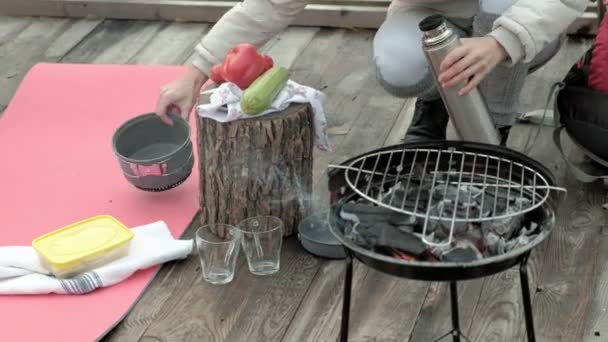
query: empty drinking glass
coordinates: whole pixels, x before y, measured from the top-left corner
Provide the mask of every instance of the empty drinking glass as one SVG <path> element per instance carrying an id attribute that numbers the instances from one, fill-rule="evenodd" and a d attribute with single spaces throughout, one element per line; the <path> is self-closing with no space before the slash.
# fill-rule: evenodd
<path id="1" fill-rule="evenodd" d="M 240 243 L 242 234 L 236 227 L 223 224 L 211 224 L 200 227 L 196 233 L 196 244 L 201 264 L 203 279 L 212 284 L 226 284 L 232 281 L 234 277 L 235 267 L 240 248 Z"/>
<path id="2" fill-rule="evenodd" d="M 257 275 L 266 275 L 276 273 L 280 267 L 280 254 L 283 238 L 283 223 L 279 218 L 270 216 L 260 216 L 247 219 L 239 223 L 238 227 L 242 233 L 241 245 L 246 256 L 250 272 Z"/>

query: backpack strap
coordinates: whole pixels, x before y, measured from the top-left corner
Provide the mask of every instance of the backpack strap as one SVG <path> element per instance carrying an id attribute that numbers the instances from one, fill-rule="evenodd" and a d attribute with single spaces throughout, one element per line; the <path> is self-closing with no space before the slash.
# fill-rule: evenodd
<path id="1" fill-rule="evenodd" d="M 557 82 L 552 85 L 550 89 L 549 94 L 546 101 L 540 121 L 533 140 L 531 140 L 532 132 L 529 133 L 523 148 L 523 153 L 528 154 L 532 151 L 540 135 L 542 128 L 545 124 L 545 119 L 553 96 L 556 92 L 556 89 L 560 89 L 563 88 L 563 82 Z"/>

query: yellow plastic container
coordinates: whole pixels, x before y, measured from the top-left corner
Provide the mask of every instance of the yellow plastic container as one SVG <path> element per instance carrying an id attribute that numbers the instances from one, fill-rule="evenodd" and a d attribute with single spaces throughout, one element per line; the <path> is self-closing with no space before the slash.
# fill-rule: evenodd
<path id="1" fill-rule="evenodd" d="M 33 240 L 32 245 L 41 258 L 43 265 L 57 277 L 66 278 L 95 268 L 124 256 L 128 253 L 130 242 L 134 235 L 132 231 L 112 216 L 100 215 L 78 222 L 48 233 Z"/>

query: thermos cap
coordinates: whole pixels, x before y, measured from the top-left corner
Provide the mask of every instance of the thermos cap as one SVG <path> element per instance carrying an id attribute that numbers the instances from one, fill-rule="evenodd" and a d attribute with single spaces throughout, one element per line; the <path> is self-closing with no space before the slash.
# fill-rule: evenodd
<path id="1" fill-rule="evenodd" d="M 453 36 L 453 32 L 449 29 L 443 16 L 436 14 L 427 17 L 420 22 L 419 27 L 422 32 L 423 36 L 423 44 L 426 46 L 431 46 L 442 43 L 448 39 Z"/>
<path id="2" fill-rule="evenodd" d="M 429 16 L 422 20 L 419 24 L 419 29 L 422 31 L 429 31 L 434 30 L 441 26 L 445 21 L 443 16 L 438 14 L 434 14 L 434 15 Z"/>

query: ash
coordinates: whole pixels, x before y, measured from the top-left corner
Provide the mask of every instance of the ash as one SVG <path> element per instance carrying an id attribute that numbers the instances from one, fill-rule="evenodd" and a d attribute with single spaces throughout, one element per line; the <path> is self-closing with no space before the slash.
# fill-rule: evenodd
<path id="1" fill-rule="evenodd" d="M 349 223 L 345 228 L 345 236 L 364 248 L 400 259 L 443 262 L 469 262 L 493 256 L 501 255 L 530 243 L 541 231 L 539 225 L 527 218 L 526 214 L 518 214 L 532 205 L 532 201 L 516 190 L 494 185 L 482 187 L 467 185 L 458 185 L 448 181 L 443 183 L 431 182 L 417 182 L 417 184 L 404 184 L 400 182 L 385 191 L 377 190 L 379 202 L 408 211 L 427 214 L 428 207 L 428 218 L 398 213 L 390 209 L 375 205 L 363 200 L 343 204 L 339 215 Z M 450 244 L 445 246 L 435 246 L 427 244 L 422 240 L 425 223 L 426 225 L 425 240 L 438 244 L 447 244 L 453 224 L 452 239 Z M 480 219 L 498 216 L 505 217 L 489 220 Z M 453 223 L 453 219 L 464 219 Z"/>

